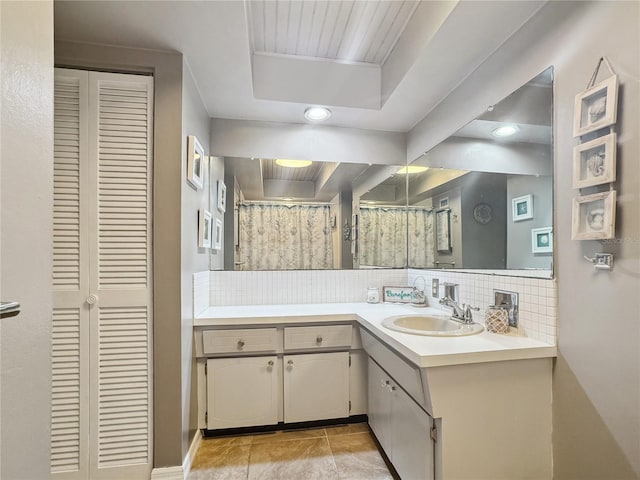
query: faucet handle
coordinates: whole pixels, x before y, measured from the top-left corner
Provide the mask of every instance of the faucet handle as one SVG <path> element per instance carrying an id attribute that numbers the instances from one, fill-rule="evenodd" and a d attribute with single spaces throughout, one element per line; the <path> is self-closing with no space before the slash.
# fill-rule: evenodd
<path id="1" fill-rule="evenodd" d="M 478 311 L 481 309 L 478 307 L 472 307 L 471 305 L 467 304 L 463 304 L 464 316 L 464 320 L 469 323 L 473 322 L 473 318 L 472 311 Z"/>

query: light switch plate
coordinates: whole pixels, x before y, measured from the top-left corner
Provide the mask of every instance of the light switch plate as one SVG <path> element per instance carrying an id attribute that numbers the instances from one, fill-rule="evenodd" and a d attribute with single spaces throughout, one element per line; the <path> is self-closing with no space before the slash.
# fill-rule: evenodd
<path id="1" fill-rule="evenodd" d="M 432 280 L 432 297 L 437 298 L 439 298 L 439 279 L 435 278 L 433 279 Z"/>

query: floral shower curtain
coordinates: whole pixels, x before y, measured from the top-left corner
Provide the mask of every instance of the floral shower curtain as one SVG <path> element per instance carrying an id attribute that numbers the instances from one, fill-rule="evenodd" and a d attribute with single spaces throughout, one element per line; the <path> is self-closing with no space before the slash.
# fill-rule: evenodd
<path id="1" fill-rule="evenodd" d="M 365 266 L 391 267 L 400 268 L 407 266 L 407 255 L 409 266 L 419 268 L 432 267 L 434 259 L 433 216 L 431 209 L 425 208 L 371 207 L 364 207 L 360 209 L 359 232 L 360 237 L 358 241 L 360 265 Z"/>
<path id="2" fill-rule="evenodd" d="M 406 266 L 407 250 L 407 217 L 405 208 L 389 207 L 360 207 L 359 233 L 360 237 L 358 241 L 359 251 L 358 255 L 361 267 L 366 266 L 391 267 L 401 268 Z"/>
<path id="3" fill-rule="evenodd" d="M 422 208 L 408 208 L 408 266 L 415 268 L 433 268 L 435 259 L 434 246 L 434 215 L 432 209 Z"/>
<path id="4" fill-rule="evenodd" d="M 246 204 L 239 207 L 239 231 L 240 270 L 323 269 L 333 268 L 332 237 L 329 206 L 268 204 Z"/>

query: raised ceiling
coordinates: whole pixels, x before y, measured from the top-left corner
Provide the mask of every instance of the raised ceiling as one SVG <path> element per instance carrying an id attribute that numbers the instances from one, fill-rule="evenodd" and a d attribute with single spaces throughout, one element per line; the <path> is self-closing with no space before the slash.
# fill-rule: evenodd
<path id="1" fill-rule="evenodd" d="M 399 0 L 387 1 L 342 1 L 310 0 L 304 1 L 278 0 L 276 1 L 247 1 L 247 9 L 252 52 L 309 57 L 383 65 L 420 2 Z"/>
<path id="2" fill-rule="evenodd" d="M 408 132 L 505 41 L 542 7 L 545 1 L 423 1 L 419 2 L 339 1 L 267 1 L 247 4 L 241 1 L 78 1 L 54 0 L 55 40 L 93 43 L 182 52 L 189 66 L 210 117 L 295 123 L 304 123 L 303 112 L 308 104 L 328 104 L 334 113 L 326 125 L 401 132 Z M 277 35 L 264 36 L 266 46 L 261 48 L 257 41 L 259 17 L 263 26 L 277 24 L 284 48 L 305 38 L 300 52 L 279 54 Z M 293 31 L 280 27 L 287 15 L 296 19 Z M 354 15 L 366 17 L 367 21 L 357 22 Z M 298 10 L 301 16 L 292 17 L 290 12 Z M 256 14 L 260 4 L 265 12 Z"/>

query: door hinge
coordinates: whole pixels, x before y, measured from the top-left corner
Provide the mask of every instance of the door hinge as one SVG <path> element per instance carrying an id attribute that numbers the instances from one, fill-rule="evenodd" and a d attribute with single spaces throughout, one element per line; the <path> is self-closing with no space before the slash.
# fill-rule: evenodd
<path id="1" fill-rule="evenodd" d="M 205 363 L 204 366 L 204 373 L 206 377 L 208 371 L 207 368 L 207 363 Z"/>
<path id="2" fill-rule="evenodd" d="M 437 428 L 434 426 L 433 426 L 430 431 L 430 435 L 431 439 L 435 442 L 437 442 L 438 438 Z"/>
<path id="3" fill-rule="evenodd" d="M 349 401 L 349 412 L 351 412 L 352 408 L 352 403 L 353 402 Z"/>
<path id="4" fill-rule="evenodd" d="M 349 367 L 351 367 L 352 363 L 352 358 L 350 354 L 349 356 Z"/>
<path id="5" fill-rule="evenodd" d="M 205 422 L 208 426 L 208 412 L 205 412 Z"/>

